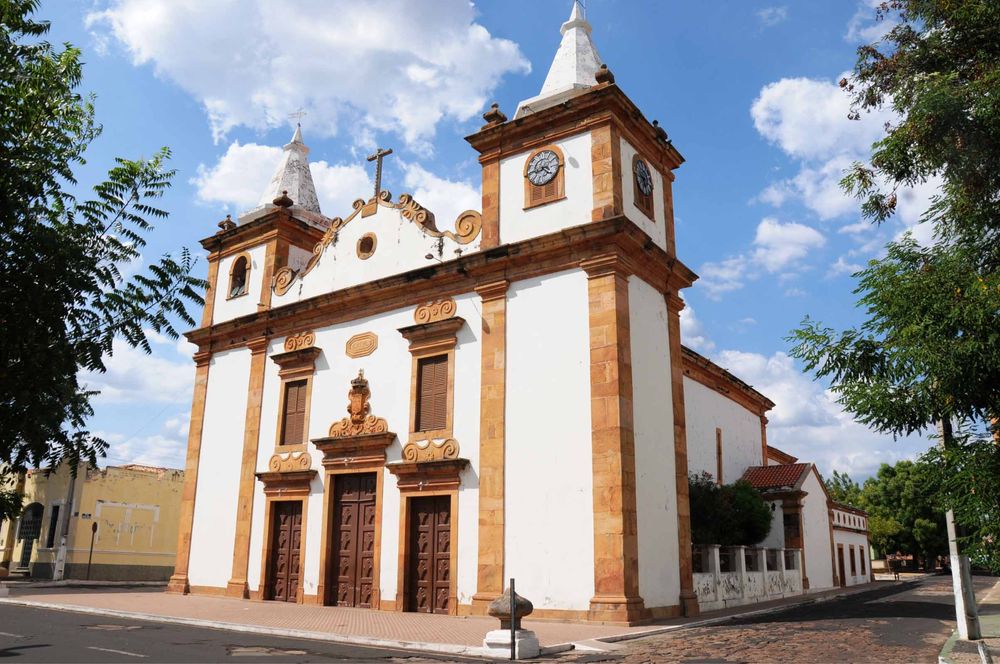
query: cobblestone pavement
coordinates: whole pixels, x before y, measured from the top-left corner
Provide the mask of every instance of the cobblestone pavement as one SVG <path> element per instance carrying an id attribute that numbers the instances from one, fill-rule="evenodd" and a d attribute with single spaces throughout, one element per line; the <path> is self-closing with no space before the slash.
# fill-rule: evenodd
<path id="1" fill-rule="evenodd" d="M 805 662 L 812 664 L 831 662 L 936 662 L 938 653 L 954 627 L 954 611 L 951 599 L 951 576 L 931 577 L 918 585 L 894 585 L 847 597 L 793 608 L 785 612 L 733 620 L 723 624 L 693 628 L 616 644 L 620 648 L 607 653 L 570 652 L 554 661 L 562 662 L 603 662 L 629 664 L 652 662 Z M 996 583 L 996 578 L 976 577 L 975 585 L 978 598 Z"/>

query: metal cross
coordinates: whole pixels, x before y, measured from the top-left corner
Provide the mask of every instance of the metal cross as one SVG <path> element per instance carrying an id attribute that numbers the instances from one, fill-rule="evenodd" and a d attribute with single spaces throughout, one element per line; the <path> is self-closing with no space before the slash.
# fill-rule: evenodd
<path id="1" fill-rule="evenodd" d="M 301 106 L 297 111 L 289 114 L 288 117 L 295 120 L 299 124 L 301 123 L 301 119 L 307 114 Z"/>
<path id="2" fill-rule="evenodd" d="M 374 197 L 376 201 L 379 196 L 381 189 L 382 162 L 383 158 L 393 153 L 393 149 L 384 149 L 378 148 L 375 153 L 367 157 L 367 162 L 376 161 L 376 169 L 374 189 Z"/>

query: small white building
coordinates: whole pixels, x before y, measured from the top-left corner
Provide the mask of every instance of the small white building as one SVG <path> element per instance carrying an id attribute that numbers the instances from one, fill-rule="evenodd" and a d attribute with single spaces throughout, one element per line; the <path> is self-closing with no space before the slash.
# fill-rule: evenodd
<path id="1" fill-rule="evenodd" d="M 868 514 L 864 511 L 842 503 L 834 502 L 831 509 L 832 515 L 831 523 L 835 550 L 835 562 L 840 586 L 851 586 L 870 582 L 873 578 L 871 568 L 871 556 L 868 525 Z"/>
<path id="2" fill-rule="evenodd" d="M 210 262 L 202 325 L 186 335 L 198 348 L 177 561 L 169 590 L 396 611 L 482 615 L 512 577 L 539 617 L 630 623 L 697 613 L 688 506 L 688 472 L 706 469 L 729 483 L 768 461 L 765 412 L 774 404 L 732 375 L 680 345 L 681 291 L 698 278 L 676 255 L 672 185 L 683 158 L 657 123 L 648 121 L 601 63 L 579 4 L 575 3 L 540 95 L 522 102 L 511 121 L 494 105 L 469 141 L 482 166 L 482 208 L 442 220 L 407 193 L 394 197 L 377 178 L 374 192 L 361 192 L 350 210 L 320 211 L 301 131 L 297 129 L 259 206 L 201 241 Z"/>

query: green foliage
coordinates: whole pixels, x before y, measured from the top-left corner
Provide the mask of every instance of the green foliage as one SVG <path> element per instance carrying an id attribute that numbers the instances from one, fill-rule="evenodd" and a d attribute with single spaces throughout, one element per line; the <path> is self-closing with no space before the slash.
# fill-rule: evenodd
<path id="1" fill-rule="evenodd" d="M 756 489 L 743 480 L 728 485 L 718 486 L 710 474 L 702 473 L 689 476 L 689 496 L 691 515 L 692 542 L 699 545 L 718 544 L 723 546 L 754 545 L 765 539 L 770 531 L 773 514 L 770 506 Z"/>
<path id="2" fill-rule="evenodd" d="M 966 534 L 959 538 L 961 547 L 977 563 L 989 568 L 995 573 L 1000 573 L 1000 474 L 1000 447 L 989 438 L 963 435 L 949 449 L 935 448 L 926 453 L 922 459 L 927 465 L 935 483 L 941 487 L 939 501 L 942 509 L 949 508 L 954 510 L 957 522 L 965 526 Z"/>
<path id="3" fill-rule="evenodd" d="M 14 521 L 20 514 L 23 504 L 23 498 L 17 491 L 7 488 L 0 488 L 0 525 L 5 521 Z"/>
<path id="4" fill-rule="evenodd" d="M 78 201 L 73 192 L 80 188 L 72 173 L 101 129 L 95 122 L 92 100 L 76 92 L 83 78 L 79 50 L 67 44 L 61 51 L 42 39 L 50 25 L 30 18 L 37 8 L 37 0 L 4 0 L 0 5 L 0 244 L 0 461 L 9 462 L 8 472 L 67 459 L 74 468 L 81 458 L 95 464 L 108 445 L 85 430 L 92 396 L 76 378 L 81 369 L 101 372 L 117 338 L 150 353 L 146 329 L 176 338 L 175 319 L 193 326 L 184 302 L 202 302 L 196 290 L 204 283 L 190 276 L 193 260 L 186 250 L 177 257 L 163 256 L 143 273 L 125 279 L 120 267 L 138 259 L 154 220 L 163 220 L 168 214 L 153 204 L 169 188 L 174 171 L 166 168 L 170 150 L 162 149 L 150 159 L 117 159 L 105 182 L 95 185 L 91 200 Z"/>
<path id="5" fill-rule="evenodd" d="M 888 245 L 885 257 L 870 262 L 858 275 L 859 306 L 865 309 L 868 319 L 859 327 L 838 332 L 807 317 L 792 335 L 792 355 L 804 362 L 808 371 L 828 380 L 845 409 L 876 430 L 904 436 L 952 419 L 984 426 L 1000 415 L 1000 174 L 1000 34 L 1000 4 L 993 0 L 887 0 L 878 7 L 879 17 L 894 24 L 881 41 L 860 48 L 853 76 L 840 82 L 853 99 L 852 118 L 881 107 L 891 107 L 897 119 L 886 124 L 884 137 L 874 144 L 869 164 L 854 164 L 841 185 L 860 200 L 863 216 L 879 224 L 895 215 L 899 189 L 931 181 L 943 183 L 921 220 L 933 225 L 935 243 L 924 248 L 907 236 Z M 982 552 L 984 542 L 996 543 L 996 495 L 984 490 L 970 491 L 970 483 L 991 460 L 967 445 L 957 445 L 939 457 L 927 457 L 952 475 L 930 478 L 940 485 L 939 504 L 955 505 L 957 523 L 971 529 L 967 542 Z M 905 551 L 937 552 L 944 537 L 939 508 L 934 516 L 881 513 L 880 518 L 897 520 L 902 529 L 895 535 L 883 534 L 888 549 L 897 545 Z M 907 505 L 897 497 L 876 505 Z"/>
<path id="6" fill-rule="evenodd" d="M 826 489 L 832 500 L 851 506 L 860 508 L 861 504 L 861 486 L 856 482 L 846 473 L 841 473 L 835 470 L 830 478 L 825 481 Z"/>
<path id="7" fill-rule="evenodd" d="M 937 556 L 947 554 L 948 548 L 943 509 L 939 497 L 941 487 L 937 470 L 928 462 L 903 460 L 894 465 L 882 464 L 875 477 L 869 478 L 862 487 L 861 507 L 869 513 L 869 526 L 872 542 L 881 554 L 899 551 L 932 559 Z"/>
<path id="8" fill-rule="evenodd" d="M 995 0 L 892 0 L 881 3 L 880 18 L 896 23 L 880 42 L 860 47 L 853 77 L 840 83 L 854 98 L 852 116 L 888 105 L 898 114 L 898 120 L 886 126 L 886 136 L 875 144 L 869 165 L 855 164 L 843 183 L 862 200 L 863 215 L 878 223 L 895 213 L 898 189 L 940 176 L 945 186 L 923 218 L 935 223 L 941 237 L 950 238 L 971 251 L 975 266 L 994 273 L 1000 263 L 1000 171 L 996 167 L 1000 159 L 1000 6 Z"/>

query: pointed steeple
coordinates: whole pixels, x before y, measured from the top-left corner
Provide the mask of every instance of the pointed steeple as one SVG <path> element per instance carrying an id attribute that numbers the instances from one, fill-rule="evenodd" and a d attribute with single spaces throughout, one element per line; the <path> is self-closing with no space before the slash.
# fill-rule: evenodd
<path id="1" fill-rule="evenodd" d="M 561 27 L 562 40 L 553 60 L 539 95 L 521 102 L 515 114 L 515 118 L 555 105 L 595 85 L 595 76 L 601 64 L 600 57 L 591 37 L 592 27 L 585 17 L 581 2 L 574 0 L 569 18 Z"/>
<path id="2" fill-rule="evenodd" d="M 273 201 L 284 193 L 292 200 L 294 206 L 319 214 L 320 208 L 308 161 L 309 148 L 303 143 L 300 123 L 297 125 L 291 141 L 283 147 L 283 157 L 271 180 L 260 199 L 259 205 L 264 206 L 273 205 Z"/>

